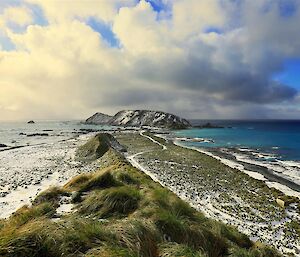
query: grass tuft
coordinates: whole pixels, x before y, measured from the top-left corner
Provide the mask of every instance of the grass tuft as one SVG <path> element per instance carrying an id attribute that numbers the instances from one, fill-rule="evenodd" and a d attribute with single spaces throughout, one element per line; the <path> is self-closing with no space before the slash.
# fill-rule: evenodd
<path id="1" fill-rule="evenodd" d="M 139 201 L 141 197 L 139 191 L 133 187 L 127 186 L 112 188 L 100 191 L 95 191 L 84 200 L 81 205 L 80 212 L 90 214 L 94 213 L 95 214 L 99 214 L 102 218 L 117 215 L 127 215 L 133 212 L 138 208 Z"/>
<path id="2" fill-rule="evenodd" d="M 67 196 L 70 194 L 63 189 L 64 188 L 56 187 L 52 187 L 43 192 L 38 195 L 33 202 L 34 205 L 36 205 L 47 202 L 49 203 L 49 202 L 53 204 L 57 203 L 57 202 L 61 196 Z"/>
<path id="3" fill-rule="evenodd" d="M 108 171 L 107 172 L 101 173 L 97 173 L 81 187 L 79 191 L 82 192 L 90 191 L 96 189 L 108 188 L 111 187 L 118 186 L 121 184 L 116 181 L 112 174 Z"/>
<path id="4" fill-rule="evenodd" d="M 118 239 L 121 246 L 125 247 L 134 253 L 138 256 L 149 257 L 158 257 L 159 255 L 157 243 L 160 239 L 159 235 L 158 235 L 156 230 L 149 224 L 145 221 L 131 220 L 122 223 L 117 229 L 116 234 Z"/>

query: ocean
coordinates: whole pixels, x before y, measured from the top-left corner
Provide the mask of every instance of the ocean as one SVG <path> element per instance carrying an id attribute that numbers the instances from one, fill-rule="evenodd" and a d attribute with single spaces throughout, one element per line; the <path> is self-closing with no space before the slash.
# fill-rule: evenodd
<path id="1" fill-rule="evenodd" d="M 76 133 L 82 129 L 106 129 L 111 127 L 105 126 L 99 126 L 82 124 L 80 121 L 74 120 L 76 121 L 39 121 L 33 124 L 27 124 L 27 122 L 0 122 L 0 144 L 4 144 L 9 147 L 13 147 L 49 143 L 57 142 L 63 140 L 73 137 L 79 133 Z M 45 133 L 49 136 L 27 136 L 38 133 Z"/>
<path id="2" fill-rule="evenodd" d="M 192 125 L 202 125 L 208 123 L 223 128 L 205 128 L 203 129 L 195 128 L 173 132 L 173 137 L 182 145 L 206 151 L 239 164 L 251 164 L 251 171 L 256 171 L 272 182 L 277 183 L 281 183 L 293 190 L 300 192 L 300 120 L 270 120 L 266 121 L 258 120 L 253 121 L 229 120 L 192 120 Z"/>

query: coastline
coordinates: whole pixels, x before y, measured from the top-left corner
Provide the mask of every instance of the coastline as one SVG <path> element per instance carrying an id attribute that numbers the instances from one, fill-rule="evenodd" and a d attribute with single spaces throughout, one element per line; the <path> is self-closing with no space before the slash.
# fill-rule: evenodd
<path id="1" fill-rule="evenodd" d="M 282 252 L 296 252 L 300 250 L 300 242 L 294 242 L 286 247 L 286 242 L 282 228 L 286 226 L 288 220 L 291 220 L 289 215 L 295 215 L 294 209 L 289 209 L 283 212 L 277 205 L 273 203 L 274 199 L 270 202 L 266 202 L 264 207 L 271 211 L 275 212 L 276 216 L 268 218 L 262 211 L 259 205 L 252 206 L 243 198 L 248 197 L 250 202 L 252 199 L 243 192 L 241 196 L 238 191 L 232 194 L 230 190 L 241 190 L 238 188 L 228 188 L 228 192 L 222 185 L 217 185 L 222 181 L 214 180 L 218 187 L 209 184 L 209 172 L 201 183 L 205 181 L 205 186 L 197 185 L 199 177 L 196 174 L 197 169 L 206 168 L 199 162 L 192 163 L 199 158 L 197 154 L 203 154 L 208 157 L 202 157 L 205 164 L 211 158 L 218 162 L 209 164 L 213 168 L 217 166 L 222 169 L 228 169 L 216 163 L 221 162 L 212 156 L 181 146 L 172 143 L 164 142 L 164 139 L 156 137 L 157 130 L 153 133 L 132 131 L 112 131 L 112 134 L 122 143 L 128 147 L 127 159 L 134 166 L 148 175 L 155 181 L 159 183 L 173 192 L 196 209 L 203 212 L 206 216 L 235 226 L 242 232 L 250 236 L 253 241 L 262 240 L 264 243 L 273 245 Z M 81 169 L 76 168 L 74 173 L 64 174 L 64 180 L 61 180 L 59 186 L 76 175 L 99 168 L 99 164 L 95 163 L 91 166 L 82 163 Z M 92 132 L 79 137 L 77 143 L 73 142 L 73 154 L 69 153 L 69 157 L 73 158 L 74 151 L 78 145 L 83 143 L 96 133 Z M 241 207 L 240 213 L 233 215 L 231 207 L 232 200 Z M 274 192 L 270 191 L 265 195 L 261 192 L 256 192 L 265 202 Z M 250 211 L 251 216 L 242 219 L 239 215 Z M 229 163 L 225 163 L 225 167 L 236 169 L 235 164 Z M 59 168 L 64 166 L 65 159 L 61 159 L 61 162 L 56 164 Z M 49 184 L 45 183 L 45 187 L 36 192 L 31 199 L 34 197 Z M 178 155 L 182 157 L 182 161 L 173 158 Z M 245 175 L 252 175 L 258 179 L 257 174 L 250 173 Z M 255 217 L 259 217 L 260 221 L 255 221 Z M 262 184 L 257 184 L 259 191 Z M 228 200 L 226 194 L 233 198 Z M 168 157 L 168 154 L 174 154 L 173 157 Z M 238 174 L 242 179 L 247 177 Z M 71 167 L 67 164 L 65 170 Z M 270 226 L 272 226 L 272 231 L 268 231 Z M 29 203 L 24 201 L 19 204 Z M 61 150 L 68 146 L 64 145 Z M 70 161 L 74 165 L 79 165 Z M 226 182 L 225 185 L 230 186 Z M 224 178 L 219 178 L 225 181 Z"/>
<path id="2" fill-rule="evenodd" d="M 281 176 L 278 176 L 267 169 L 269 168 L 260 165 L 256 163 L 249 163 L 245 161 L 241 161 L 235 160 L 232 157 L 228 158 L 222 157 L 221 152 L 217 150 L 211 151 L 207 149 L 203 149 L 196 147 L 191 147 L 186 145 L 178 140 L 174 140 L 173 143 L 178 146 L 197 151 L 201 153 L 205 154 L 218 160 L 231 168 L 237 169 L 242 172 L 243 172 L 253 178 L 261 181 L 265 181 L 266 185 L 273 188 L 277 189 L 286 195 L 298 197 L 300 200 L 300 186 L 297 184 Z M 158 136 L 160 135 L 155 135 Z"/>

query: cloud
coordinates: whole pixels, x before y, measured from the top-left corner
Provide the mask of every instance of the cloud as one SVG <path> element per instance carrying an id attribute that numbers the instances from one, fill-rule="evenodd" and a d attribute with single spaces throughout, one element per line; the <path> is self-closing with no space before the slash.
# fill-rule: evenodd
<path id="1" fill-rule="evenodd" d="M 283 69 L 283 63 L 287 58 L 300 56 L 300 36 L 297 32 L 300 20 L 299 5 L 296 1 L 292 12 L 282 14 L 282 0 L 273 1 L 175 0 L 163 0 L 164 9 L 158 11 L 147 1 L 76 1 L 71 5 L 66 2 L 33 0 L 27 0 L 19 6 L 5 8 L 2 17 L 13 8 L 25 8 L 30 16 L 32 6 L 39 6 L 48 22 L 44 25 L 39 25 L 31 19 L 14 18 L 15 23 L 26 25 L 26 30 L 21 32 L 7 29 L 6 36 L 16 48 L 9 51 L 0 50 L 0 119 L 57 118 L 82 118 L 96 111 L 112 113 L 124 108 L 147 108 L 164 110 L 192 117 L 213 118 L 277 117 L 281 115 L 298 116 L 297 112 L 290 109 L 299 110 L 299 91 L 289 86 L 272 80 L 273 74 Z M 119 43 L 117 47 L 111 47 L 106 38 L 89 24 L 91 18 L 105 24 L 105 28 Z"/>
<path id="2" fill-rule="evenodd" d="M 0 28 L 5 29 L 10 26 L 13 25 L 25 26 L 31 24 L 33 21 L 32 11 L 28 8 L 24 6 L 19 6 L 21 7 L 11 7 L 5 8 L 3 13 L 0 16 Z"/>

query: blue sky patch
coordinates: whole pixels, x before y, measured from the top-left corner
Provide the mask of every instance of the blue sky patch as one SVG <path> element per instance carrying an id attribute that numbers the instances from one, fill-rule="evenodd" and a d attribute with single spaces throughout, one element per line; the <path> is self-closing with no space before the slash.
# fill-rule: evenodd
<path id="1" fill-rule="evenodd" d="M 281 0 L 279 3 L 279 11 L 281 16 L 284 17 L 289 17 L 293 16 L 296 12 L 297 11 L 297 7 L 295 1 L 293 0 Z"/>
<path id="2" fill-rule="evenodd" d="M 291 60 L 287 60 L 284 64 L 284 70 L 273 77 L 275 80 L 287 85 L 291 86 L 299 90 L 300 90 L 300 59 L 289 59 Z"/>
<path id="3" fill-rule="evenodd" d="M 88 24 L 94 31 L 98 32 L 107 43 L 112 47 L 119 47 L 120 43 L 118 39 L 112 30 L 111 26 L 108 24 L 94 18 L 89 18 L 87 22 L 87 26 Z"/>

